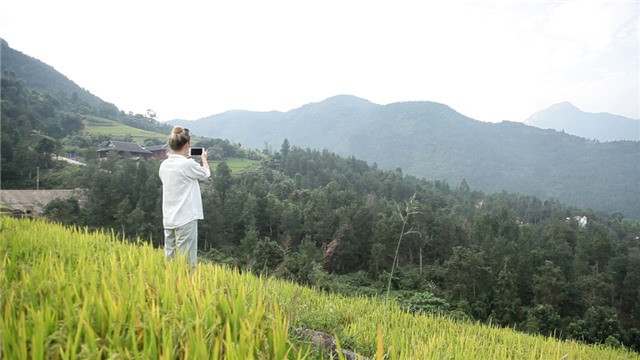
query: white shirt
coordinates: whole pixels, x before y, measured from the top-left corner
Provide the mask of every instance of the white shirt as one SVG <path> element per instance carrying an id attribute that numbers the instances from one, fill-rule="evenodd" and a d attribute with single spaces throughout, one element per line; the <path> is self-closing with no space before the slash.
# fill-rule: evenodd
<path id="1" fill-rule="evenodd" d="M 163 222 L 164 228 L 171 229 L 182 226 L 194 220 L 203 219 L 203 211 L 201 195 L 198 180 L 210 177 L 210 170 L 200 165 L 194 160 L 178 154 L 169 154 L 168 158 L 161 163 L 159 170 L 159 176 L 163 184 L 162 199 Z"/>

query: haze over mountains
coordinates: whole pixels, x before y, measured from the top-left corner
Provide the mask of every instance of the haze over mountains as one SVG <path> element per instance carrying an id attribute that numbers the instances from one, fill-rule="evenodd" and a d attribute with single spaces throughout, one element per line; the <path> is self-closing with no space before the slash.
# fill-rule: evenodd
<path id="1" fill-rule="evenodd" d="M 533 115 L 525 121 L 526 124 L 544 129 L 553 129 L 589 139 L 596 139 L 600 141 L 633 140 L 634 141 L 640 141 L 640 120 L 612 114 L 608 113 L 592 113 L 584 112 L 568 102 L 563 102 L 540 111 Z"/>
<path id="2" fill-rule="evenodd" d="M 556 199 L 575 206 L 611 212 L 620 212 L 627 216 L 640 217 L 640 141 L 600 142 L 552 130 L 546 130 L 516 122 L 486 123 L 469 118 L 442 104 L 430 102 L 408 102 L 380 105 L 349 95 L 340 95 L 285 112 L 255 112 L 235 110 L 193 121 L 175 120 L 169 123 L 185 125 L 198 135 L 228 139 L 248 147 L 262 149 L 268 146 L 278 150 L 284 139 L 302 148 L 325 149 L 343 156 L 352 156 L 373 163 L 384 169 L 401 168 L 404 173 L 432 180 L 446 180 L 453 186 L 457 186 L 464 178 L 471 187 L 488 192 L 507 191 L 533 195 L 543 199 Z"/>
<path id="3" fill-rule="evenodd" d="M 343 156 L 351 156 L 373 163 L 384 169 L 402 169 L 403 173 L 432 180 L 445 180 L 452 186 L 458 186 L 464 178 L 471 188 L 489 192 L 509 191 L 536 196 L 543 200 L 553 198 L 570 205 L 613 213 L 619 212 L 628 217 L 640 219 L 640 141 L 601 142 L 553 130 L 546 130 L 516 122 L 484 123 L 460 114 L 446 105 L 427 101 L 379 105 L 351 95 L 341 95 L 285 112 L 255 112 L 235 110 L 193 121 L 178 120 L 170 122 L 187 125 L 197 135 L 230 140 L 249 148 L 263 149 L 268 146 L 278 151 L 284 139 L 301 148 L 324 149 Z M 82 109 L 79 114 L 97 113 L 134 126 L 158 127 L 140 117 L 129 116 L 80 87 L 48 65 L 12 49 L 2 40 L 2 69 L 13 72 L 30 86 L 79 100 L 75 106 Z M 547 114 L 538 113 L 537 119 L 545 118 Z M 573 114 L 580 112 L 565 105 Z"/>

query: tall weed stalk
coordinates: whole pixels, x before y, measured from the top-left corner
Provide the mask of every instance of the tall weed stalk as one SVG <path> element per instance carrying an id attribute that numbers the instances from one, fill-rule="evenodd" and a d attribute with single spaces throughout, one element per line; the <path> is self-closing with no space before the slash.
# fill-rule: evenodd
<path id="1" fill-rule="evenodd" d="M 410 199 L 405 201 L 405 205 L 404 212 L 400 209 L 400 206 L 396 204 L 399 215 L 402 221 L 402 227 L 400 232 L 398 241 L 392 265 L 391 271 L 389 277 L 386 295 L 387 302 L 388 301 L 390 292 L 391 284 L 393 278 L 393 274 L 398 261 L 399 250 L 403 237 L 410 234 L 417 234 L 421 236 L 420 232 L 413 230 L 413 227 L 405 231 L 406 228 L 409 221 L 409 217 L 413 215 L 419 214 L 418 208 L 419 208 L 415 200 L 416 194 L 414 193 Z"/>

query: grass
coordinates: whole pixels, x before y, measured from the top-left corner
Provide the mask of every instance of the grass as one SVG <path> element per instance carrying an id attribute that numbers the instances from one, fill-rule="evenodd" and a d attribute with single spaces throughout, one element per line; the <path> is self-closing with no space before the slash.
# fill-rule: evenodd
<path id="1" fill-rule="evenodd" d="M 473 323 L 462 323 L 441 317 L 414 315 L 402 311 L 393 303 L 374 298 L 349 298 L 334 294 L 327 294 L 276 279 L 259 277 L 215 264 L 200 263 L 194 268 L 189 267 L 183 258 L 166 262 L 162 250 L 143 244 L 134 245 L 120 241 L 113 233 L 101 232 L 91 233 L 85 229 L 64 227 L 44 222 L 4 218 L 0 232 L 0 337 L 2 344 L 0 358 L 17 359 L 153 358 L 158 359 L 297 359 L 322 357 L 304 342 L 291 335 L 291 327 L 312 329 L 334 334 L 342 345 L 370 358 L 383 359 L 640 359 L 638 354 L 608 348 L 561 341 Z"/>

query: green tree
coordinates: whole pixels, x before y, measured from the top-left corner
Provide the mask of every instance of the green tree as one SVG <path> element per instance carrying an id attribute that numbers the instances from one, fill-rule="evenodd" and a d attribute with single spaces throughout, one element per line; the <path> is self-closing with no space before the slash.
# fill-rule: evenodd
<path id="1" fill-rule="evenodd" d="M 613 294 L 616 299 L 615 303 L 619 314 L 621 323 L 627 328 L 633 328 L 640 329 L 640 285 L 640 254 L 640 249 L 636 248 L 631 248 L 625 256 L 618 256 L 615 260 L 614 267 L 616 271 L 613 277 L 614 281 L 614 290 Z"/>
<path id="2" fill-rule="evenodd" d="M 493 305 L 493 309 L 491 313 L 492 321 L 499 325 L 507 325 L 517 323 L 519 319 L 520 311 L 520 299 L 518 298 L 517 287 L 517 279 L 516 275 L 512 270 L 507 259 L 507 261 L 505 261 L 503 269 L 499 272 L 496 283 Z"/>
<path id="3" fill-rule="evenodd" d="M 126 230 L 129 226 L 130 222 L 129 218 L 133 208 L 130 201 L 128 197 L 126 197 L 117 205 L 116 210 L 115 219 L 118 223 L 120 227 L 122 237 L 125 237 L 127 235 Z"/>
<path id="4" fill-rule="evenodd" d="M 561 322 L 561 318 L 552 306 L 547 304 L 540 304 L 528 310 L 524 329 L 529 332 L 535 334 L 537 333 L 549 336 L 559 335 L 559 331 Z"/>
<path id="5" fill-rule="evenodd" d="M 557 311 L 561 309 L 562 305 L 566 298 L 566 281 L 561 269 L 554 265 L 552 261 L 545 261 L 544 265 L 538 268 L 536 274 L 533 275 L 533 289 L 535 296 L 535 303 L 541 305 L 549 305 Z"/>
<path id="6" fill-rule="evenodd" d="M 311 192 L 309 200 L 304 208 L 303 212 L 304 232 L 312 235 L 312 238 L 318 243 L 328 243 L 337 228 L 339 220 L 328 201 L 326 192 L 324 188 L 316 189 Z"/>
<path id="7" fill-rule="evenodd" d="M 574 252 L 577 240 L 575 230 L 570 225 L 563 221 L 555 221 L 546 231 L 543 237 L 543 241 L 539 248 L 543 258 L 546 261 L 550 261 L 558 267 L 565 276 L 570 273 L 573 265 L 571 260 L 574 258 Z"/>
<path id="8" fill-rule="evenodd" d="M 249 228 L 246 232 L 245 236 L 240 240 L 241 248 L 240 246 L 242 256 L 245 258 L 245 263 L 250 264 L 253 259 L 253 254 L 259 240 L 258 231 L 254 228 Z"/>
<path id="9" fill-rule="evenodd" d="M 303 236 L 304 232 L 303 216 L 300 207 L 293 203 L 289 202 L 285 202 L 281 214 L 279 229 L 282 234 L 287 234 L 291 237 L 293 241 L 294 247 L 300 242 Z"/>
<path id="10" fill-rule="evenodd" d="M 284 260 L 284 251 L 278 243 L 267 238 L 258 241 L 253 252 L 254 264 L 254 268 L 261 271 L 272 270 Z"/>
<path id="11" fill-rule="evenodd" d="M 290 141 L 286 138 L 285 138 L 282 144 L 281 149 L 279 154 L 280 156 L 280 169 L 286 173 L 290 175 L 290 171 L 288 171 L 287 162 L 287 158 L 291 148 L 289 142 Z"/>
<path id="12" fill-rule="evenodd" d="M 145 223 L 145 213 L 140 206 L 136 206 L 133 210 L 129 216 L 128 220 L 129 228 L 129 239 L 134 240 L 149 232 L 149 224 Z"/>
<path id="13" fill-rule="evenodd" d="M 52 166 L 52 160 L 51 156 L 55 154 L 57 146 L 56 140 L 48 136 L 40 135 L 38 140 L 35 146 L 35 150 L 38 155 L 37 165 L 47 168 Z"/>
<path id="14" fill-rule="evenodd" d="M 285 258 L 287 268 L 292 277 L 292 279 L 302 284 L 312 285 L 313 273 L 315 267 L 318 266 L 322 255 L 320 249 L 317 248 L 315 242 L 307 235 L 302 241 L 296 251 L 290 254 L 287 254 Z"/>
<path id="15" fill-rule="evenodd" d="M 460 247 L 454 247 L 452 256 L 444 263 L 446 279 L 448 284 L 446 293 L 448 302 L 452 304 L 456 304 L 460 302 L 465 302 L 469 304 L 471 313 L 470 315 L 483 320 L 488 316 L 490 311 L 488 301 L 491 297 L 492 291 L 492 275 L 491 270 L 486 264 L 483 252 L 476 249 Z"/>
<path id="16" fill-rule="evenodd" d="M 217 165 L 213 181 L 214 187 L 220 198 L 222 207 L 224 208 L 227 195 L 233 183 L 233 180 L 231 174 L 231 170 L 226 162 L 223 161 Z"/>
<path id="17" fill-rule="evenodd" d="M 373 278 L 377 278 L 385 270 L 389 268 L 389 265 L 392 259 L 386 246 L 383 244 L 376 242 L 371 247 L 371 262 L 369 270 Z"/>
<path id="18" fill-rule="evenodd" d="M 615 313 L 609 309 L 604 307 L 597 306 L 591 307 L 585 313 L 583 318 L 571 324 L 569 327 L 570 336 L 590 343 L 605 343 L 610 337 L 619 342 L 622 337 L 620 325 Z"/>
<path id="19" fill-rule="evenodd" d="M 117 209 L 118 203 L 122 201 L 116 190 L 112 188 L 112 177 L 109 172 L 98 170 L 92 172 L 90 183 L 90 190 L 87 196 L 88 200 L 86 215 L 85 220 L 86 224 L 91 226 L 109 228 L 113 226 L 114 222 L 114 209 Z"/>
<path id="20" fill-rule="evenodd" d="M 59 222 L 66 225 L 71 225 L 79 222 L 80 208 L 79 201 L 75 198 L 64 199 L 55 198 L 44 207 L 43 213 L 48 219 Z"/>
<path id="21" fill-rule="evenodd" d="M 409 311 L 416 313 L 421 313 L 442 315 L 448 313 L 449 304 L 443 299 L 438 297 L 428 290 L 420 292 L 414 292 L 409 299 L 403 302 L 403 306 Z"/>

